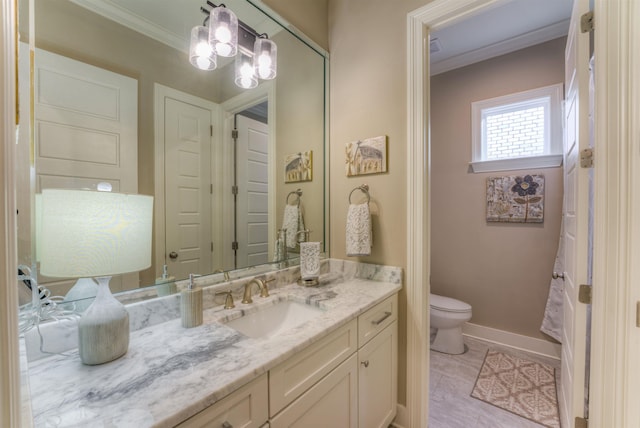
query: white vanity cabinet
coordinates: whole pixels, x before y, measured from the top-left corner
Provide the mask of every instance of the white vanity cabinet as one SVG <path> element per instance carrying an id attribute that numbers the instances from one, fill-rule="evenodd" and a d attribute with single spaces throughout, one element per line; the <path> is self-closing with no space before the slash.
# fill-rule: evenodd
<path id="1" fill-rule="evenodd" d="M 387 427 L 396 416 L 397 395 L 397 293 L 321 339 L 302 349 L 294 355 L 265 374 L 179 425 L 180 428 L 209 427 L 229 428 L 269 426 L 273 428 L 297 427 L 302 428 L 323 428 L 327 427 L 356 428 Z"/>
<path id="2" fill-rule="evenodd" d="M 387 427 L 396 415 L 397 390 L 397 295 L 388 298 L 320 341 L 306 348 L 295 356 L 270 371 L 269 386 L 271 428 L 298 427 L 327 427 L 362 428 Z"/>
<path id="3" fill-rule="evenodd" d="M 182 428 L 259 428 L 264 426 L 268 420 L 268 388 L 267 373 L 240 388 L 216 403 L 176 426 Z"/>

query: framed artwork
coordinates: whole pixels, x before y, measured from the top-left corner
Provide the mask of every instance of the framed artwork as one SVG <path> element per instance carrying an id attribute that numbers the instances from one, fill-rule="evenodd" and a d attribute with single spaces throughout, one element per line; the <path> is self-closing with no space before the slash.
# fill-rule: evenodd
<path id="1" fill-rule="evenodd" d="M 301 182 L 306 181 L 312 181 L 312 150 L 309 151 L 296 153 L 285 156 L 285 183 Z"/>
<path id="2" fill-rule="evenodd" d="M 544 218 L 544 175 L 524 175 L 518 176 L 488 177 L 487 182 L 487 222 L 543 223 Z"/>
<path id="3" fill-rule="evenodd" d="M 382 173 L 387 172 L 387 140 L 386 136 L 379 136 L 353 142 L 347 143 L 345 148 L 346 162 L 346 174 L 348 177 L 368 174 Z"/>

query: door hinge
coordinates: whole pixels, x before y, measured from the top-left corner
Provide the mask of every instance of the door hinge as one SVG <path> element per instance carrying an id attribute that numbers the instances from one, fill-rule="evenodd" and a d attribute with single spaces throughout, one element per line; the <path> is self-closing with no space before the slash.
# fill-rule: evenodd
<path id="1" fill-rule="evenodd" d="M 213 185 L 211 182 L 210 187 L 210 194 L 213 194 Z"/>
<path id="2" fill-rule="evenodd" d="M 232 243 L 232 250 L 237 251 L 238 249 L 238 243 L 239 242 L 235 241 L 233 242 Z"/>
<path id="3" fill-rule="evenodd" d="M 592 289 L 591 285 L 585 284 L 580 284 L 578 294 L 578 301 L 581 303 L 587 304 L 591 304 L 592 302 Z"/>
<path id="4" fill-rule="evenodd" d="M 231 135 L 233 139 L 237 139 L 238 137 L 238 131 L 239 130 L 236 129 L 232 130 Z"/>
<path id="5" fill-rule="evenodd" d="M 576 417 L 575 420 L 575 428 L 588 428 L 588 419 L 581 417 Z"/>
<path id="6" fill-rule="evenodd" d="M 237 185 L 233 185 L 232 188 L 232 193 L 233 195 L 237 195 L 239 191 Z"/>
<path id="7" fill-rule="evenodd" d="M 589 11 L 581 16 L 580 23 L 581 32 L 584 33 L 590 32 L 594 30 L 594 15 L 593 11 Z"/>
<path id="8" fill-rule="evenodd" d="M 583 168 L 592 168 L 594 164 L 594 152 L 592 148 L 585 148 L 587 149 L 583 149 L 580 153 L 580 166 Z"/>
<path id="9" fill-rule="evenodd" d="M 636 326 L 639 327 L 640 327 L 640 301 L 638 301 L 636 307 Z"/>
<path id="10" fill-rule="evenodd" d="M 210 136 L 213 136 L 213 125 L 210 125 Z"/>
<path id="11" fill-rule="evenodd" d="M 214 250 L 214 246 L 212 241 L 210 247 L 212 253 Z"/>

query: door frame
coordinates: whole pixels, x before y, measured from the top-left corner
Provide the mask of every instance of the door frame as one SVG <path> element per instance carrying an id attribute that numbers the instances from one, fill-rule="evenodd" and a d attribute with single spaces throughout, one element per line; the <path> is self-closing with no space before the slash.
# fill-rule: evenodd
<path id="1" fill-rule="evenodd" d="M 267 81 L 261 83 L 258 87 L 240 94 L 226 101 L 221 104 L 222 140 L 226 158 L 231 159 L 233 155 L 234 145 L 231 133 L 235 126 L 235 114 L 264 101 L 268 103 L 267 121 L 269 135 L 268 140 L 269 149 L 268 156 L 268 194 L 270 195 L 268 203 L 268 242 L 272 244 L 275 240 L 276 186 L 276 165 L 277 159 L 275 147 L 276 147 L 276 81 Z M 221 248 L 224 259 L 223 265 L 225 270 L 235 265 L 233 255 L 228 251 L 224 252 L 224 248 L 230 249 L 234 238 L 235 215 L 234 211 L 233 196 L 230 192 L 231 187 L 234 183 L 233 168 L 229 169 L 229 163 L 225 163 L 221 168 L 222 180 L 222 189 L 230 190 L 222 194 L 219 199 L 225 208 L 223 215 L 222 229 L 218 232 L 221 239 L 216 240 L 225 247 Z"/>
<path id="2" fill-rule="evenodd" d="M 640 410 L 634 400 L 640 395 L 640 385 L 633 381 L 640 370 L 634 366 L 640 358 L 640 328 L 635 328 L 636 302 L 640 301 L 640 265 L 632 262 L 640 257 L 640 227 L 632 220 L 640 215 L 640 190 L 636 184 L 640 179 L 640 124 L 637 118 L 640 113 L 640 84 L 631 77 L 640 75 L 640 29 L 631 24 L 640 21 L 640 6 L 623 0 L 594 0 L 597 26 L 595 42 L 596 96 L 595 109 L 595 138 L 598 149 L 595 168 L 594 277 L 592 323 L 590 423 L 596 426 L 637 426 L 640 420 Z M 430 223 L 429 200 L 430 191 L 429 124 L 430 108 L 429 31 L 470 15 L 502 0 L 436 0 L 407 14 L 407 262 L 405 283 L 407 288 L 407 426 L 426 427 L 428 418 L 429 350 L 429 321 L 428 302 L 430 267 Z"/>
<path id="3" fill-rule="evenodd" d="M 162 272 L 162 267 L 166 261 L 166 243 L 165 194 L 165 133 L 164 129 L 165 107 L 164 98 L 169 97 L 185 103 L 191 104 L 211 111 L 211 120 L 215 131 L 219 126 L 219 105 L 212 102 L 180 91 L 154 82 L 154 156 L 155 160 L 154 169 L 154 224 L 155 240 L 154 247 L 155 253 L 154 257 L 155 263 L 154 267 L 157 278 Z M 212 146 L 210 164 L 213 171 L 214 150 Z M 210 142 L 216 141 L 216 133 L 213 132 Z M 210 238 L 213 243 L 213 223 Z M 210 170 L 210 183 L 214 172 Z M 216 264 L 212 261 L 212 266 Z"/>

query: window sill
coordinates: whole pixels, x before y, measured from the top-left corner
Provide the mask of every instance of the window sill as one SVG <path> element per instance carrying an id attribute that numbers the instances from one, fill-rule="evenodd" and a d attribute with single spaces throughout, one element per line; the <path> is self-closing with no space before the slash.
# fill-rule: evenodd
<path id="1" fill-rule="evenodd" d="M 557 167 L 561 166 L 563 161 L 563 154 L 556 154 L 554 155 L 546 155 L 507 159 L 484 161 L 474 161 L 469 164 L 471 168 L 472 172 L 476 173 L 525 169 L 531 169 Z"/>

